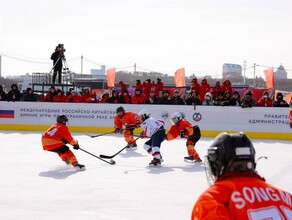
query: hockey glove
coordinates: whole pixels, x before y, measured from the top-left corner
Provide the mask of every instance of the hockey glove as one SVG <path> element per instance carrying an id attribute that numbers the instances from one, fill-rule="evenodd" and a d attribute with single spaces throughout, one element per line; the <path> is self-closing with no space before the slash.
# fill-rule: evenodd
<path id="1" fill-rule="evenodd" d="M 70 143 L 64 138 L 62 138 L 61 141 L 65 144 Z"/>
<path id="2" fill-rule="evenodd" d="M 116 134 L 121 132 L 121 130 L 118 126 L 116 129 L 115 127 L 114 133 L 116 133 Z"/>
<path id="3" fill-rule="evenodd" d="M 186 136 L 186 130 L 185 129 L 181 131 L 180 130 L 180 134 L 181 138 L 185 138 Z"/>
<path id="4" fill-rule="evenodd" d="M 77 150 L 80 148 L 78 142 L 76 143 L 78 144 L 73 145 L 73 147 L 76 151 Z"/>

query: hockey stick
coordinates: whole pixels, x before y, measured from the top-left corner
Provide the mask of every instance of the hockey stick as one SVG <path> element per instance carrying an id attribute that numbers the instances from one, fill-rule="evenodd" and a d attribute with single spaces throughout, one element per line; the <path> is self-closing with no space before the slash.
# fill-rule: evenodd
<path id="1" fill-rule="evenodd" d="M 113 160 L 108 161 L 103 159 L 102 158 L 95 155 L 81 148 L 78 149 L 92 156 L 97 158 L 98 159 L 111 165 L 115 165 L 117 163 Z"/>
<path id="2" fill-rule="evenodd" d="M 129 143 L 124 147 L 116 153 L 114 155 L 110 156 L 101 154 L 100 157 L 101 158 L 111 159 L 120 153 L 124 150 L 129 147 L 130 143 L 131 144 L 140 138 L 141 137 L 137 137 L 135 140 Z"/>
<path id="3" fill-rule="evenodd" d="M 109 134 L 112 134 L 116 132 L 114 131 L 110 132 L 108 132 L 100 134 L 94 135 L 92 135 L 87 132 L 86 133 L 89 137 L 94 138 L 102 136 Z M 121 129 L 121 131 L 128 130 L 135 128 L 135 126 L 131 126 L 133 127 L 124 128 L 126 129 Z"/>

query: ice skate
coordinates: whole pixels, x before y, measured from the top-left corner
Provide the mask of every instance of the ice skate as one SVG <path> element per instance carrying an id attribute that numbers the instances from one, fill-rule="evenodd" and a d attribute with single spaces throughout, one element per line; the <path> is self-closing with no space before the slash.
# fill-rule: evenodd
<path id="1" fill-rule="evenodd" d="M 202 161 L 199 157 L 198 159 L 193 161 L 194 164 L 201 164 L 202 162 Z"/>
<path id="2" fill-rule="evenodd" d="M 161 166 L 161 160 L 156 158 L 152 158 L 154 159 L 149 163 L 149 166 Z"/>
<path id="3" fill-rule="evenodd" d="M 79 171 L 84 171 L 85 170 L 85 166 L 81 164 L 77 163 L 74 165 L 73 165 L 76 170 Z"/>
<path id="4" fill-rule="evenodd" d="M 193 155 L 189 155 L 189 156 L 184 157 L 184 161 L 188 163 L 194 163 L 194 156 Z"/>
<path id="5" fill-rule="evenodd" d="M 129 144 L 131 143 L 129 143 L 127 148 L 126 149 L 127 151 L 132 150 L 137 150 L 137 144 L 135 143 Z"/>

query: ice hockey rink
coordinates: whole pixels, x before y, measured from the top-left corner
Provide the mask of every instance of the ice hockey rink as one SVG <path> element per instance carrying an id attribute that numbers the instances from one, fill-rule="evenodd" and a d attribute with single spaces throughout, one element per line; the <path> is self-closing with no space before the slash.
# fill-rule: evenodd
<path id="1" fill-rule="evenodd" d="M 41 144 L 41 132 L 0 131 L 0 139 L 1 145 L 0 160 L 2 165 L 0 187 L 0 219 L 7 220 L 25 219 L 30 220 L 61 220 L 65 219 L 76 220 L 82 219 L 87 220 L 118 220 L 180 219 L 190 219 L 191 212 L 196 199 L 208 186 L 203 165 L 192 165 L 183 161 L 183 157 L 186 156 L 185 139 L 179 139 L 162 143 L 161 151 L 164 161 L 161 168 L 147 167 L 152 157 L 143 150 L 143 144 L 147 139 L 138 140 L 138 151 L 124 151 L 114 158 L 116 165 L 107 164 L 84 152 L 72 149 L 80 163 L 86 165 L 86 171 L 77 171 L 73 168 L 64 164 L 56 154 L 43 151 Z M 291 141 L 267 140 L 254 139 L 253 142 L 256 149 L 257 158 L 264 156 L 268 158 L 259 160 L 257 164 L 257 170 L 270 183 L 292 193 L 292 150 Z M 93 138 L 81 133 L 73 133 L 74 138 L 78 140 L 81 148 L 97 155 L 101 154 L 112 155 L 125 146 L 125 141 L 121 135 L 110 135 Z M 197 143 L 196 148 L 203 159 L 213 138 L 203 138 Z"/>

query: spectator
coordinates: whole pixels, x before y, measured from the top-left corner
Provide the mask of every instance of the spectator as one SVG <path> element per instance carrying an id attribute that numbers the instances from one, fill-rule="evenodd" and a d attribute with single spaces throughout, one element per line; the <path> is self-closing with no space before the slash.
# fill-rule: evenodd
<path id="1" fill-rule="evenodd" d="M 179 95 L 179 91 L 177 90 L 175 90 L 173 94 L 173 97 L 171 99 L 171 104 L 176 105 L 183 105 L 185 104 L 183 100 Z"/>
<path id="2" fill-rule="evenodd" d="M 212 96 L 210 92 L 207 92 L 205 95 L 205 97 L 203 101 L 202 105 L 207 106 L 213 106 L 214 104 L 214 99 L 213 101 Z"/>
<path id="3" fill-rule="evenodd" d="M 136 85 L 135 89 L 140 89 L 141 93 L 143 90 L 143 85 L 140 80 L 136 80 Z"/>
<path id="4" fill-rule="evenodd" d="M 283 95 L 280 91 L 277 95 L 276 99 L 273 103 L 273 106 L 276 107 L 289 107 L 288 103 L 283 99 Z"/>
<path id="5" fill-rule="evenodd" d="M 145 104 L 147 97 L 143 94 L 141 90 L 137 88 L 135 91 L 135 94 L 132 98 L 132 104 Z"/>
<path id="6" fill-rule="evenodd" d="M 55 92 L 57 93 L 53 98 L 53 102 L 66 102 L 67 101 L 67 97 L 65 96 L 63 91 L 60 89 L 59 89 Z"/>
<path id="7" fill-rule="evenodd" d="M 222 91 L 218 92 L 218 98 L 215 99 L 214 104 L 214 105 L 219 106 L 224 106 L 224 104 L 226 101 L 225 96 L 224 98 L 224 93 L 225 92 Z"/>
<path id="8" fill-rule="evenodd" d="M 108 92 L 104 92 L 106 93 L 102 94 L 100 101 L 100 103 L 108 103 L 109 101 L 109 93 Z"/>
<path id="9" fill-rule="evenodd" d="M 291 219 L 292 210 L 291 205 L 292 197 L 290 193 L 277 188 L 266 182 L 264 178 L 260 176 L 256 170 L 256 166 L 255 149 L 250 139 L 245 134 L 241 133 L 233 134 L 222 133 L 215 138 L 207 152 L 206 160 L 207 180 L 213 179 L 216 182 L 209 181 L 211 185 L 197 200 L 192 212 L 191 220 L 203 220 L 218 219 L 223 220 L 231 219 L 236 220 L 259 219 L 264 220 L 287 219 Z"/>
<path id="10" fill-rule="evenodd" d="M 127 86 L 123 81 L 119 81 L 120 86 L 121 86 L 120 90 L 121 92 L 127 90 L 128 92 Z"/>
<path id="11" fill-rule="evenodd" d="M 198 96 L 200 96 L 200 90 L 201 86 L 198 82 L 197 78 L 193 78 L 191 82 L 191 84 L 190 89 L 195 91 L 195 94 Z"/>
<path id="12" fill-rule="evenodd" d="M 226 91 L 224 95 L 225 101 L 223 104 L 225 106 L 229 106 L 230 104 L 231 97 L 231 93 L 228 91 Z"/>
<path id="13" fill-rule="evenodd" d="M 187 94 L 185 101 L 186 105 L 201 105 L 201 101 L 200 100 L 196 94 L 195 90 L 190 90 Z"/>
<path id="14" fill-rule="evenodd" d="M 204 98 L 206 93 L 209 92 L 210 92 L 210 85 L 208 83 L 207 79 L 205 78 L 203 79 L 202 80 L 200 90 L 200 100 L 202 101 Z"/>
<path id="15" fill-rule="evenodd" d="M 157 80 L 156 85 L 153 81 L 153 84 L 155 88 L 155 90 L 154 91 L 156 96 L 158 96 L 160 91 L 163 91 L 164 90 L 164 86 L 163 81 L 162 83 L 160 78 L 157 78 Z"/>
<path id="16" fill-rule="evenodd" d="M 229 80 L 228 79 L 226 80 L 222 83 L 222 91 L 227 92 L 225 91 L 229 91 L 231 95 L 233 93 L 232 86 Z"/>
<path id="17" fill-rule="evenodd" d="M 54 86 L 51 86 L 49 90 L 49 91 L 44 98 L 44 101 L 47 102 L 53 102 L 53 97 L 57 94 L 56 90 Z"/>
<path id="18" fill-rule="evenodd" d="M 269 96 L 268 92 L 266 91 L 264 91 L 262 97 L 258 100 L 257 105 L 258 106 L 271 107 L 273 105 L 273 101 L 272 100 Z"/>
<path id="19" fill-rule="evenodd" d="M 147 79 L 146 82 L 143 82 L 143 86 L 144 88 L 143 92 L 146 97 L 149 97 L 150 93 L 151 90 L 153 85 L 151 81 L 151 79 Z"/>
<path id="20" fill-rule="evenodd" d="M 215 99 L 218 98 L 218 92 L 224 91 L 221 86 L 220 83 L 220 81 L 216 81 L 216 82 L 214 86 L 212 91 L 213 91 L 215 98 Z"/>
<path id="21" fill-rule="evenodd" d="M 83 93 L 81 97 L 82 97 L 82 102 L 89 103 L 91 102 L 91 96 L 90 91 L 87 87 L 86 89 L 84 89 Z"/>
<path id="22" fill-rule="evenodd" d="M 257 105 L 255 104 L 257 103 L 253 96 L 253 93 L 249 90 L 248 90 L 244 93 L 244 97 L 241 100 L 241 107 L 244 108 L 248 108 L 248 107 L 250 108 Z"/>
<path id="23" fill-rule="evenodd" d="M 146 104 L 157 104 L 158 102 L 157 97 L 155 95 L 154 91 L 151 91 L 148 98 L 147 97 Z"/>
<path id="24" fill-rule="evenodd" d="M 129 96 L 128 90 L 125 90 L 120 94 L 119 99 L 119 103 L 131 104 L 132 102 L 132 98 L 130 94 Z"/>
<path id="25" fill-rule="evenodd" d="M 20 91 L 18 90 L 18 86 L 16 84 L 12 84 L 11 86 L 11 90 L 8 92 L 7 97 L 7 101 L 11 101 L 15 102 L 16 101 L 20 101 Z"/>
<path id="26" fill-rule="evenodd" d="M 157 98 L 157 104 L 163 104 L 163 91 L 159 91 Z"/>
<path id="27" fill-rule="evenodd" d="M 23 100 L 24 101 L 36 102 L 37 100 L 37 99 L 34 93 L 33 92 L 32 88 L 27 88 L 26 94 L 24 95 Z"/>
<path id="28" fill-rule="evenodd" d="M 5 92 L 4 93 L 3 88 L 1 84 L 0 87 L 0 101 L 6 101 L 7 100 L 7 96 Z"/>
<path id="29" fill-rule="evenodd" d="M 229 103 L 230 103 L 230 106 L 241 106 L 241 101 L 240 96 L 238 91 L 234 91 Z"/>
<path id="30" fill-rule="evenodd" d="M 117 91 L 115 90 L 112 91 L 112 96 L 109 98 L 108 103 L 119 103 L 119 95 Z"/>
<path id="31" fill-rule="evenodd" d="M 72 90 L 70 95 L 68 97 L 67 102 L 76 103 L 81 103 L 82 101 L 82 97 L 74 90 Z"/>
<path id="32" fill-rule="evenodd" d="M 164 105 L 168 104 L 172 104 L 170 95 L 168 94 L 170 94 L 168 90 L 164 90 L 163 93 L 163 97 L 161 105 L 162 104 L 166 104 Z"/>

